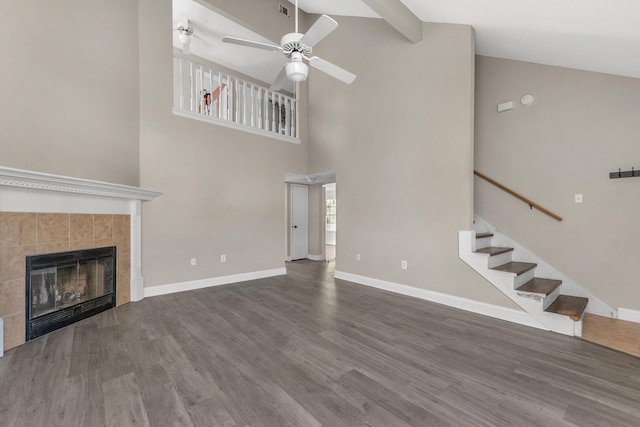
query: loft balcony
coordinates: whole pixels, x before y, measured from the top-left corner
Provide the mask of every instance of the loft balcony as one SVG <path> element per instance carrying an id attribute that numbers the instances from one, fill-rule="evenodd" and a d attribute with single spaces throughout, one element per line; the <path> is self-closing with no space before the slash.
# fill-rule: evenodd
<path id="1" fill-rule="evenodd" d="M 174 57 L 174 102 L 173 113 L 180 116 L 238 129 L 294 143 L 300 143 L 297 122 L 297 99 L 247 81 L 176 53 Z"/>

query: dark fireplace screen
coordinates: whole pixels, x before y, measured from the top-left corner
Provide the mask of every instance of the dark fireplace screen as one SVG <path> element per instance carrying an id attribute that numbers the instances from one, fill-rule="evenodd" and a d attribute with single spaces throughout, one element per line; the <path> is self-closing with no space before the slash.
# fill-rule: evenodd
<path id="1" fill-rule="evenodd" d="M 26 260 L 26 337 L 27 341 L 113 307 L 116 301 L 116 247 L 111 247 L 99 248 L 51 254 L 28 256 Z"/>

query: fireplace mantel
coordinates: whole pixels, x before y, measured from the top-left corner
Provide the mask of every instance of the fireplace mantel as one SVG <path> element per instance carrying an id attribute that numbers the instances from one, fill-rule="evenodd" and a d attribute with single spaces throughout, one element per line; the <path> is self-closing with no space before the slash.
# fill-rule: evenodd
<path id="1" fill-rule="evenodd" d="M 0 167 L 0 186 L 14 187 L 28 189 L 70 193 L 113 198 L 147 201 L 151 200 L 163 193 L 161 193 L 136 187 L 78 178 L 4 167 Z"/>
<path id="2" fill-rule="evenodd" d="M 131 301 L 138 301 L 144 297 L 144 284 L 141 272 L 141 201 L 150 201 L 163 193 L 136 187 L 85 179 L 4 167 L 0 167 L 0 212 L 72 213 L 115 214 L 123 214 L 130 215 L 131 259 Z"/>

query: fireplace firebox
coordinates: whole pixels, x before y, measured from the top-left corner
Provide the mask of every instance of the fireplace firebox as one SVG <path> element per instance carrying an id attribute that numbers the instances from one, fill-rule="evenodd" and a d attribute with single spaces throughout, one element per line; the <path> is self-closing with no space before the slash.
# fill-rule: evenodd
<path id="1" fill-rule="evenodd" d="M 109 309 L 116 306 L 116 246 L 48 254 L 26 256 L 26 341 L 30 340 L 75 322 Z"/>

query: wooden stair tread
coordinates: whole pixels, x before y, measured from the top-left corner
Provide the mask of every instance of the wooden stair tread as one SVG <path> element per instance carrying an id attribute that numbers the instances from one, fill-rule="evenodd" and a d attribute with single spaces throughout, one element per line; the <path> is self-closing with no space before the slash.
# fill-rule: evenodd
<path id="1" fill-rule="evenodd" d="M 573 321 L 579 321 L 588 303 L 588 298 L 565 295 L 560 295 L 545 311 L 559 314 L 569 316 Z"/>
<path id="2" fill-rule="evenodd" d="M 514 273 L 517 275 L 520 275 L 536 267 L 538 265 L 534 263 L 518 262 L 511 262 L 492 268 L 492 270 Z"/>
<path id="3" fill-rule="evenodd" d="M 523 292 L 542 295 L 546 296 L 553 292 L 556 288 L 560 286 L 562 282 L 561 280 L 548 279 L 540 278 L 534 278 L 527 282 L 515 290 L 518 292 Z"/>
<path id="4" fill-rule="evenodd" d="M 489 237 L 493 237 L 493 234 L 491 233 L 477 233 L 476 235 L 476 239 L 484 238 Z"/>
<path id="5" fill-rule="evenodd" d="M 484 247 L 486 248 L 477 249 L 475 253 L 489 254 L 491 256 L 497 255 L 508 252 L 515 250 L 513 248 L 503 247 Z"/>

